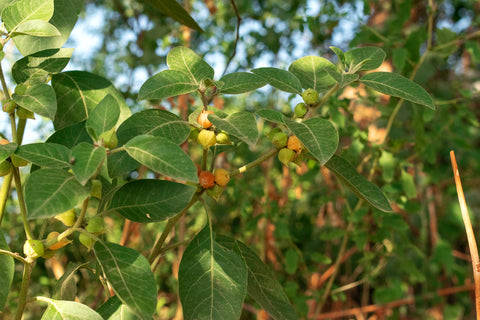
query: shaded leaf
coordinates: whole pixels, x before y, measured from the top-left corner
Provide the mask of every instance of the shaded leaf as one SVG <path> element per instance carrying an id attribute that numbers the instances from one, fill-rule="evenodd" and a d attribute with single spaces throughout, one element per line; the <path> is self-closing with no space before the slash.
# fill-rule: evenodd
<path id="1" fill-rule="evenodd" d="M 13 94 L 12 96 L 12 100 L 19 105 L 26 109 L 35 113 L 39 115 L 53 120 L 55 116 L 57 109 L 57 103 L 55 93 L 53 89 L 50 85 L 39 83 L 40 84 L 35 84 L 27 88 L 25 94 L 21 95 Z"/>
<path id="2" fill-rule="evenodd" d="M 145 223 L 146 222 L 163 221 L 173 216 L 183 210 L 188 205 L 196 190 L 195 187 L 182 184 L 170 181 L 146 179 L 142 179 L 127 183 L 115 192 L 109 205 L 108 211 L 116 211 L 124 217 L 133 221 Z"/>
<path id="3" fill-rule="evenodd" d="M 2 162 L 5 160 L 13 153 L 17 150 L 18 146 L 16 143 L 7 143 L 9 144 L 1 145 L 0 143 L 0 162 Z"/>
<path id="4" fill-rule="evenodd" d="M 84 186 L 98 171 L 100 167 L 105 159 L 107 155 L 105 147 L 96 147 L 92 144 L 83 142 L 79 144 L 71 151 L 70 158 L 73 162 L 71 168 L 77 180 L 80 184 Z"/>
<path id="5" fill-rule="evenodd" d="M 352 49 L 344 53 L 345 59 L 345 67 L 351 70 L 359 71 L 364 70 L 372 70 L 380 67 L 386 57 L 386 53 L 381 49 L 377 47 L 362 47 Z"/>
<path id="6" fill-rule="evenodd" d="M 193 182 L 198 182 L 197 170 L 195 165 L 191 159 L 178 145 L 167 139 L 159 136 L 141 135 L 132 139 L 124 145 L 126 151 L 131 157 L 154 171 L 175 179 L 185 180 Z"/>
<path id="7" fill-rule="evenodd" d="M 25 201 L 29 219 L 45 218 L 54 216 L 73 208 L 90 195 L 90 189 L 88 186 L 84 187 L 75 179 L 75 177 L 66 171 L 55 169 L 39 169 L 30 174 L 25 184 Z"/>
<path id="8" fill-rule="evenodd" d="M 295 61 L 290 65 L 288 70 L 296 76 L 300 81 L 304 89 L 312 88 L 319 92 L 326 90 L 329 87 L 335 84 L 335 80 L 323 69 L 328 68 L 337 71 L 336 66 L 329 61 L 323 58 L 315 56 L 306 56 Z"/>
<path id="9" fill-rule="evenodd" d="M 184 72 L 191 80 L 190 82 L 198 86 L 201 84 L 202 80 L 207 79 L 205 78 L 213 79 L 214 75 L 214 69 L 206 62 L 192 50 L 186 47 L 179 46 L 174 48 L 168 53 L 167 58 L 167 64 L 169 69 Z"/>
<path id="10" fill-rule="evenodd" d="M 266 80 L 268 84 L 269 84 L 276 88 L 285 92 L 300 94 L 302 93 L 302 86 L 299 79 L 295 75 L 288 71 L 275 68 L 258 68 L 251 70 L 251 72 L 260 76 Z"/>
<path id="11" fill-rule="evenodd" d="M 84 263 L 75 263 L 69 262 L 63 275 L 58 280 L 55 285 L 54 296 L 55 299 L 63 300 L 74 301 L 77 293 L 77 281 L 75 278 L 76 273 L 79 269 L 88 267 L 88 262 Z"/>
<path id="12" fill-rule="evenodd" d="M 188 13 L 183 7 L 174 0 L 160 0 L 162 1 L 154 0 L 146 0 L 150 5 L 158 10 L 164 14 L 170 17 L 184 25 L 200 32 L 204 32 L 203 30 Z"/>
<path id="13" fill-rule="evenodd" d="M 418 104 L 423 105 L 435 110 L 435 105 L 432 98 L 421 86 L 405 77 L 398 74 L 386 72 L 373 72 L 365 75 L 359 81 L 375 90 L 385 94 L 401 98 Z"/>
<path id="14" fill-rule="evenodd" d="M 214 114 L 208 115 L 208 119 L 218 128 L 245 142 L 251 146 L 255 145 L 258 139 L 258 131 L 257 126 L 254 115 L 249 112 L 238 112 L 230 115 L 226 118 L 223 119 Z"/>
<path id="15" fill-rule="evenodd" d="M 136 250 L 113 243 L 100 241 L 96 241 L 94 247 L 94 251 L 97 261 L 113 290 L 121 301 L 127 305 L 142 319 L 146 319 L 150 320 L 155 311 L 157 299 L 157 293 L 156 282 L 147 259 Z"/>
<path id="16" fill-rule="evenodd" d="M 122 303 L 117 296 L 113 296 L 106 301 L 97 311 L 105 320 L 135 320 L 139 319 L 127 305 Z"/>
<path id="17" fill-rule="evenodd" d="M 267 83 L 264 78 L 254 74 L 245 72 L 234 72 L 236 73 L 231 73 L 224 76 L 219 80 L 225 84 L 219 91 L 225 94 L 239 94 L 251 91 L 257 89 L 266 85 Z"/>
<path id="18" fill-rule="evenodd" d="M 85 126 L 87 131 L 94 140 L 97 141 L 99 136 L 103 133 L 108 131 L 113 128 L 118 121 L 120 114 L 120 109 L 118 104 L 116 100 L 109 94 L 107 94 L 92 111 L 89 116 L 86 122 Z"/>
<path id="19" fill-rule="evenodd" d="M 255 114 L 271 122 L 277 123 L 280 124 L 284 124 L 284 120 L 285 116 L 281 112 L 276 110 L 262 109 L 263 110 L 256 111 Z"/>
<path id="20" fill-rule="evenodd" d="M 348 187 L 360 198 L 379 210 L 386 212 L 391 212 L 393 211 L 387 199 L 381 190 L 374 184 L 358 173 L 356 169 L 347 161 L 339 156 L 335 155 L 324 165 L 332 172 Z"/>
<path id="21" fill-rule="evenodd" d="M 41 167 L 52 168 L 66 168 L 70 166 L 70 150 L 66 147 L 62 145 L 54 143 L 35 143 L 31 144 L 22 145 L 17 149 L 16 154 L 17 156 L 34 164 Z"/>
<path id="22" fill-rule="evenodd" d="M 345 66 L 345 56 L 342 50 L 339 48 L 332 46 L 328 47 L 333 51 L 338 58 L 342 68 L 346 67 Z"/>
<path id="23" fill-rule="evenodd" d="M 139 167 L 140 163 L 130 157 L 128 153 L 124 151 L 118 152 L 108 156 L 107 162 L 108 172 L 111 177 L 122 176 L 127 175 L 131 171 Z"/>
<path id="24" fill-rule="evenodd" d="M 57 28 L 51 24 L 46 21 L 40 20 L 30 20 L 22 23 L 16 28 L 14 32 L 11 33 L 11 37 L 15 37 L 21 35 L 27 35 L 39 37 L 48 37 L 59 36 L 61 35 Z"/>
<path id="25" fill-rule="evenodd" d="M 141 87 L 138 94 L 138 100 L 151 99 L 161 99 L 192 92 L 198 89 L 199 85 L 192 81 L 188 74 L 184 72 L 176 70 L 165 70 L 156 74 L 145 81 Z"/>
<path id="26" fill-rule="evenodd" d="M 178 276 L 179 280 L 179 293 L 185 319 L 239 319 L 242 311 L 242 307 L 247 288 L 247 271 L 245 263 L 239 255 L 214 241 L 214 235 L 208 225 L 190 242 L 186 249 L 180 263 Z"/>
<path id="27" fill-rule="evenodd" d="M 72 301 L 67 301 L 50 299 L 45 297 L 37 297 L 37 301 L 38 300 L 50 303 L 49 304 L 41 319 L 44 320 L 83 320 L 87 319 L 92 320 L 103 320 L 101 316 L 96 312 L 87 306 L 83 304 Z"/>
<path id="28" fill-rule="evenodd" d="M 309 152 L 323 165 L 330 159 L 337 149 L 339 140 L 338 132 L 331 122 L 320 118 L 312 118 L 300 123 L 287 118 L 285 118 L 285 124 L 298 138 Z"/>
<path id="29" fill-rule="evenodd" d="M 80 122 L 63 128 L 54 132 L 46 141 L 48 143 L 55 143 L 63 145 L 70 149 L 76 145 L 82 142 L 86 142 L 91 143 L 93 142 L 91 138 L 88 134 L 85 127 L 85 120 L 84 122 Z"/>
<path id="30" fill-rule="evenodd" d="M 0 313 L 3 311 L 5 306 L 13 279 L 14 273 L 14 259 L 10 256 L 4 254 L 0 254 Z M 4 232 L 0 227 L 0 249 L 10 251 L 10 249 L 4 237 Z"/>

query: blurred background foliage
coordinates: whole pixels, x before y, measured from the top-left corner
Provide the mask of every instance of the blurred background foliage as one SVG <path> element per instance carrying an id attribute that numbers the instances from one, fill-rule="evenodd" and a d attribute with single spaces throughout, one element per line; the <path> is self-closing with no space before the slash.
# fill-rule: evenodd
<path id="1" fill-rule="evenodd" d="M 474 319 L 471 267 L 465 233 L 453 182 L 448 151 L 455 150 L 476 230 L 480 230 L 480 130 L 479 126 L 480 104 L 480 2 L 473 0 L 418 1 L 255 0 L 234 2 L 227 0 L 187 0 L 179 2 L 205 32 L 199 32 L 180 25 L 144 0 L 88 0 L 81 20 L 69 44 L 76 49 L 71 66 L 105 76 L 116 84 L 134 110 L 154 107 L 167 109 L 185 117 L 201 103 L 191 96 L 140 104 L 136 99 L 139 87 L 148 77 L 165 68 L 166 55 L 173 46 L 188 46 L 215 67 L 217 80 L 223 72 L 246 71 L 255 67 L 270 66 L 286 69 L 295 59 L 311 54 L 337 61 L 329 46 L 346 49 L 366 45 L 377 46 L 387 51 L 387 60 L 381 69 L 409 76 L 416 71 L 414 80 L 432 94 L 438 108 L 434 111 L 409 103 L 404 104 L 394 122 L 386 142 L 382 143 L 386 125 L 398 100 L 367 91 L 361 86 L 345 88 L 341 95 L 332 96 L 322 110 L 322 116 L 333 121 L 340 132 L 342 153 L 360 172 L 382 188 L 396 211 L 390 214 L 378 212 L 364 205 L 357 207 L 357 198 L 342 187 L 334 177 L 316 163 L 307 161 L 300 166 L 287 168 L 273 159 L 231 181 L 220 201 L 212 202 L 216 233 L 232 234 L 251 246 L 273 269 L 302 317 L 312 319 L 316 315 L 332 312 L 345 313 L 350 309 L 376 304 L 375 308 L 358 319 L 391 319 Z M 269 109 L 291 113 L 298 99 L 267 87 L 254 93 L 238 96 L 223 96 L 213 101 L 214 105 L 227 111 Z M 155 274 L 159 277 L 160 319 L 178 319 L 175 276 L 182 248 L 164 255 Z M 122 226 L 113 216 L 111 238 L 118 242 L 121 237 L 128 246 L 148 249 L 162 226 L 129 224 Z M 217 156 L 217 165 L 232 169 L 253 160 L 270 147 L 266 135 L 272 128 L 270 124 L 259 122 L 263 135 L 254 151 L 243 148 Z M 205 217 L 201 207 L 194 207 L 176 231 L 172 242 L 191 238 L 203 225 Z M 245 305 L 244 319 L 268 319 L 252 301 Z M 429 13 L 433 13 L 432 50 L 415 70 L 427 46 Z M 74 261 L 89 253 L 71 251 L 68 246 L 63 253 Z M 54 275 L 56 263 L 61 266 L 61 261 L 45 263 L 45 268 Z M 86 296 L 85 301 L 96 302 L 95 291 L 92 287 Z M 90 274 L 86 271 L 79 285 L 88 287 Z M 192 157 L 200 157 L 199 151 L 191 150 Z M 50 282 L 45 276 L 38 285 Z M 332 314 L 318 319 L 335 318 Z M 236 35 L 239 20 L 240 24 L 238 40 Z"/>

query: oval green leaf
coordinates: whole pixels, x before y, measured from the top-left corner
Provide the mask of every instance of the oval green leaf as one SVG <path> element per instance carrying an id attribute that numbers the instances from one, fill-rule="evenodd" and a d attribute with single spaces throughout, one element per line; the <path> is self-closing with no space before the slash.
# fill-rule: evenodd
<path id="1" fill-rule="evenodd" d="M 323 69 L 327 68 L 338 71 L 338 68 L 334 64 L 327 60 L 323 58 L 316 56 L 306 56 L 295 61 L 290 65 L 288 70 L 297 77 L 300 81 L 304 89 L 312 88 L 320 92 L 325 91 L 329 87 L 335 84 L 335 80 Z"/>
<path id="2" fill-rule="evenodd" d="M 9 144 L 1 145 L 0 146 L 0 162 L 2 162 L 5 160 L 13 153 L 17 150 L 18 146 L 16 143 L 7 143 Z"/>
<path id="3" fill-rule="evenodd" d="M 157 300 L 157 293 L 156 282 L 147 259 L 136 250 L 113 243 L 97 241 L 94 246 L 94 251 L 97 261 L 109 283 L 120 300 L 131 308 L 141 319 L 150 320 L 155 311 Z"/>
<path id="4" fill-rule="evenodd" d="M 46 84 L 39 83 L 28 87 L 26 90 L 25 94 L 21 95 L 13 94 L 12 96 L 12 100 L 19 105 L 26 109 L 35 113 L 39 115 L 53 120 L 55 116 L 57 109 L 57 102 L 55 92 L 51 86 Z"/>
<path id="5" fill-rule="evenodd" d="M 137 320 L 139 319 L 131 309 L 118 298 L 118 296 L 113 296 L 106 301 L 97 311 L 105 320 Z"/>
<path id="6" fill-rule="evenodd" d="M 4 309 L 8 296 L 13 279 L 14 273 L 14 261 L 12 257 L 4 254 L 0 254 L 0 315 Z M 11 251 L 4 237 L 4 232 L 0 227 L 0 249 L 4 250 Z"/>
<path id="7" fill-rule="evenodd" d="M 50 303 L 47 309 L 44 313 L 41 319 L 44 320 L 60 319 L 65 320 L 83 320 L 87 319 L 92 320 L 103 320 L 101 316 L 96 312 L 87 306 L 83 304 L 72 301 L 67 301 L 50 299 L 45 297 L 37 297 L 37 301 L 38 300 Z"/>
<path id="8" fill-rule="evenodd" d="M 435 110 L 435 106 L 434 101 L 430 95 L 421 86 L 405 77 L 398 74 L 386 72 L 374 72 L 364 75 L 359 81 L 375 90 L 388 95 L 398 97 L 418 104 L 423 105 Z"/>
<path id="9" fill-rule="evenodd" d="M 55 169 L 39 169 L 30 174 L 25 184 L 25 201 L 29 219 L 46 218 L 51 217 L 73 208 L 90 195 L 90 188 L 87 186 L 82 186 L 75 178 L 75 177 L 66 171 Z"/>
<path id="10" fill-rule="evenodd" d="M 62 145 L 54 143 L 34 143 L 32 144 L 28 144 L 18 147 L 16 154 L 17 156 L 34 164 L 41 167 L 52 168 L 64 168 L 69 167 L 70 163 L 69 164 L 70 159 L 69 155 L 71 151 L 66 147 Z"/>
<path id="11" fill-rule="evenodd" d="M 295 75 L 288 71 L 270 67 L 266 68 L 259 68 L 251 70 L 251 72 L 260 76 L 266 80 L 268 84 L 282 91 L 291 93 L 302 94 L 302 86 L 299 79 Z"/>
<path id="12" fill-rule="evenodd" d="M 141 87 L 138 94 L 138 100 L 151 99 L 162 99 L 183 94 L 192 92 L 198 89 L 199 85 L 194 82 L 193 81 L 188 74 L 182 71 L 174 70 L 165 70 L 158 73 L 146 80 Z"/>
<path id="13" fill-rule="evenodd" d="M 252 147 L 256 144 L 259 135 L 255 118 L 253 114 L 249 112 L 238 112 L 230 115 L 226 118 L 221 118 L 214 114 L 208 115 L 208 119 L 218 128 L 245 142 Z"/>
<path id="14" fill-rule="evenodd" d="M 17 28 L 23 23 L 27 21 L 34 20 L 38 20 L 49 21 L 53 15 L 54 11 L 54 0 L 19 0 L 21 1 L 16 1 L 5 7 L 1 14 L 2 21 L 5 25 L 6 29 L 11 32 Z"/>
<path id="15" fill-rule="evenodd" d="M 40 20 L 30 20 L 22 23 L 16 28 L 14 32 L 11 33 L 11 37 L 15 37 L 21 35 L 27 35 L 39 37 L 52 37 L 61 35 L 57 28 L 51 24 L 46 21 Z"/>
<path id="16" fill-rule="evenodd" d="M 170 17 L 182 24 L 188 27 L 196 30 L 200 32 L 204 32 L 203 30 L 196 22 L 180 4 L 175 0 L 164 0 L 160 1 L 150 0 L 146 0 L 152 7 L 157 9 L 165 15 Z"/>
<path id="17" fill-rule="evenodd" d="M 108 174 L 112 177 L 120 176 L 124 176 L 140 166 L 140 163 L 130 157 L 128 153 L 124 151 L 118 152 L 108 156 L 107 163 L 108 170 Z"/>
<path id="18" fill-rule="evenodd" d="M 98 172 L 100 167 L 105 159 L 107 155 L 105 147 L 96 147 L 92 144 L 82 142 L 75 147 L 72 151 L 70 155 L 71 162 L 73 162 L 71 168 L 77 180 L 83 186 Z"/>
<path id="19" fill-rule="evenodd" d="M 279 124 L 284 124 L 284 120 L 285 116 L 280 111 L 274 110 L 265 109 L 257 111 L 256 110 L 255 114 L 262 118 L 266 119 L 268 121 Z"/>
<path id="20" fill-rule="evenodd" d="M 86 142 L 91 143 L 93 142 L 91 138 L 87 132 L 85 126 L 85 121 L 84 121 L 66 127 L 56 131 L 45 141 L 48 143 L 55 143 L 63 145 L 70 149 L 76 145 L 82 142 Z"/>
<path id="21" fill-rule="evenodd" d="M 142 179 L 127 183 L 115 192 L 109 205 L 108 211 L 116 211 L 124 217 L 130 220 L 143 223 L 161 221 L 168 219 L 186 208 L 196 191 L 196 187 L 186 185 L 170 181 L 146 179 Z"/>
<path id="22" fill-rule="evenodd" d="M 87 131 L 94 140 L 97 141 L 99 136 L 103 133 L 108 131 L 113 128 L 118 121 L 120 114 L 120 109 L 118 104 L 116 100 L 109 94 L 107 94 L 92 111 L 89 116 L 85 124 Z"/>
<path id="23" fill-rule="evenodd" d="M 134 159 L 154 171 L 175 179 L 184 180 L 194 182 L 198 182 L 197 170 L 195 165 L 189 156 L 176 144 L 166 138 L 147 135 L 141 135 L 132 139 L 124 145 L 126 152 Z"/>
<path id="24" fill-rule="evenodd" d="M 231 73 L 224 76 L 219 80 L 224 83 L 223 87 L 220 90 L 221 93 L 228 94 L 239 94 L 251 91 L 257 89 L 266 85 L 267 83 L 264 78 L 254 74 L 246 72 L 237 72 L 235 73 Z"/>
<path id="25" fill-rule="evenodd" d="M 285 118 L 285 124 L 298 138 L 309 152 L 323 165 L 330 159 L 337 149 L 339 140 L 338 132 L 331 122 L 320 118 L 312 118 L 300 123 L 287 118 Z"/>
<path id="26" fill-rule="evenodd" d="M 205 78 L 213 79 L 214 75 L 214 69 L 206 62 L 192 50 L 186 47 L 179 46 L 174 48 L 168 53 L 167 58 L 167 64 L 170 70 L 175 70 L 183 72 L 190 78 L 190 82 L 198 86 L 201 84 L 202 80 L 207 79 Z"/>
<path id="27" fill-rule="evenodd" d="M 364 200 L 372 206 L 384 212 L 391 212 L 393 211 L 387 199 L 381 190 L 374 184 L 358 173 L 356 169 L 347 161 L 339 156 L 335 155 L 324 165 L 332 172 L 350 189 L 360 198 Z"/>
<path id="28" fill-rule="evenodd" d="M 345 61 L 345 67 L 355 71 L 366 70 L 372 70 L 378 68 L 383 62 L 387 54 L 381 48 L 375 47 L 367 47 L 355 48 L 350 50 L 344 53 Z"/>

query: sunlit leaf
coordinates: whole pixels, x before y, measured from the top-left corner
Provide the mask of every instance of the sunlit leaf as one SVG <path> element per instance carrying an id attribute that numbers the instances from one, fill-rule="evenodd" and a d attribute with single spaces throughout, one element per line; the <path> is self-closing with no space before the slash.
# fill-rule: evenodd
<path id="1" fill-rule="evenodd" d="M 335 80 L 323 69 L 327 68 L 337 70 L 337 67 L 327 60 L 323 58 L 316 56 L 306 56 L 295 61 L 290 65 L 288 70 L 296 76 L 300 81 L 304 89 L 308 89 L 311 88 L 316 90 L 319 92 L 325 91 L 329 87 L 335 84 Z"/>
<path id="2" fill-rule="evenodd" d="M 37 301 L 38 300 L 50 303 L 49 304 L 41 319 L 44 320 L 83 320 L 87 319 L 92 320 L 103 320 L 101 316 L 96 312 L 85 305 L 77 302 L 71 301 L 67 301 L 50 299 L 45 297 L 37 297 Z"/>
<path id="3" fill-rule="evenodd" d="M 239 94 L 251 91 L 257 89 L 266 85 L 267 83 L 264 78 L 261 77 L 252 73 L 242 72 L 236 72 L 234 73 L 227 74 L 220 79 L 220 81 L 224 82 L 224 86 L 219 90 L 225 94 Z"/>
<path id="4" fill-rule="evenodd" d="M 162 99 L 183 94 L 192 92 L 198 89 L 199 85 L 193 81 L 189 75 L 183 71 L 173 70 L 164 70 L 151 77 L 144 82 L 139 91 L 138 98 L 139 100 L 150 99 Z"/>
<path id="5" fill-rule="evenodd" d="M 64 168 L 69 167 L 70 163 L 70 156 L 69 158 L 70 151 L 68 148 L 62 145 L 54 143 L 34 143 L 30 144 L 22 145 L 15 152 L 17 156 L 34 164 L 41 167 L 52 168 Z"/>
<path id="6" fill-rule="evenodd" d="M 57 102 L 54 90 L 50 85 L 39 83 L 28 87 L 23 95 L 12 94 L 13 101 L 24 108 L 37 114 L 42 116 L 53 120 L 55 116 L 57 109 Z"/>
<path id="7" fill-rule="evenodd" d="M 186 47 L 179 46 L 174 48 L 168 53 L 167 58 L 167 64 L 170 69 L 179 71 L 183 72 L 190 78 L 192 83 L 199 85 L 203 80 L 207 78 L 212 79 L 214 76 L 214 69 L 206 62 L 192 50 Z"/>
<path id="8" fill-rule="evenodd" d="M 250 71 L 264 78 L 269 84 L 278 89 L 286 92 L 293 93 L 302 94 L 302 87 L 299 79 L 295 75 L 288 71 L 275 68 L 258 68 Z"/>
<path id="9" fill-rule="evenodd" d="M 230 115 L 226 118 L 221 118 L 214 114 L 208 115 L 208 119 L 218 128 L 232 135 L 245 142 L 251 146 L 255 145 L 258 139 L 258 131 L 257 126 L 254 115 L 249 112 L 238 112 Z"/>

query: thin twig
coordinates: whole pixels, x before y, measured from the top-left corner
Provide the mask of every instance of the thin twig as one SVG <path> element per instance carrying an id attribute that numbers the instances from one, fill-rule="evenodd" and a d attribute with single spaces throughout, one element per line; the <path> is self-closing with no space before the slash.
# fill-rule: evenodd
<path id="1" fill-rule="evenodd" d="M 234 0 L 230 0 L 231 3 L 234 10 L 235 14 L 237 18 L 236 37 L 232 54 L 227 62 L 223 73 L 222 76 L 225 75 L 228 68 L 231 62 L 235 56 L 236 54 L 237 45 L 240 37 L 239 34 L 239 32 L 241 21 L 242 20 L 239 13 Z"/>
<path id="2" fill-rule="evenodd" d="M 460 178 L 460 176 L 455 156 L 454 151 L 450 151 L 450 155 L 452 166 L 458 198 L 466 231 L 472 263 L 474 280 L 475 286 L 475 301 L 477 317 L 477 320 L 480 320 L 480 261 L 476 242 L 465 198 Z"/>

